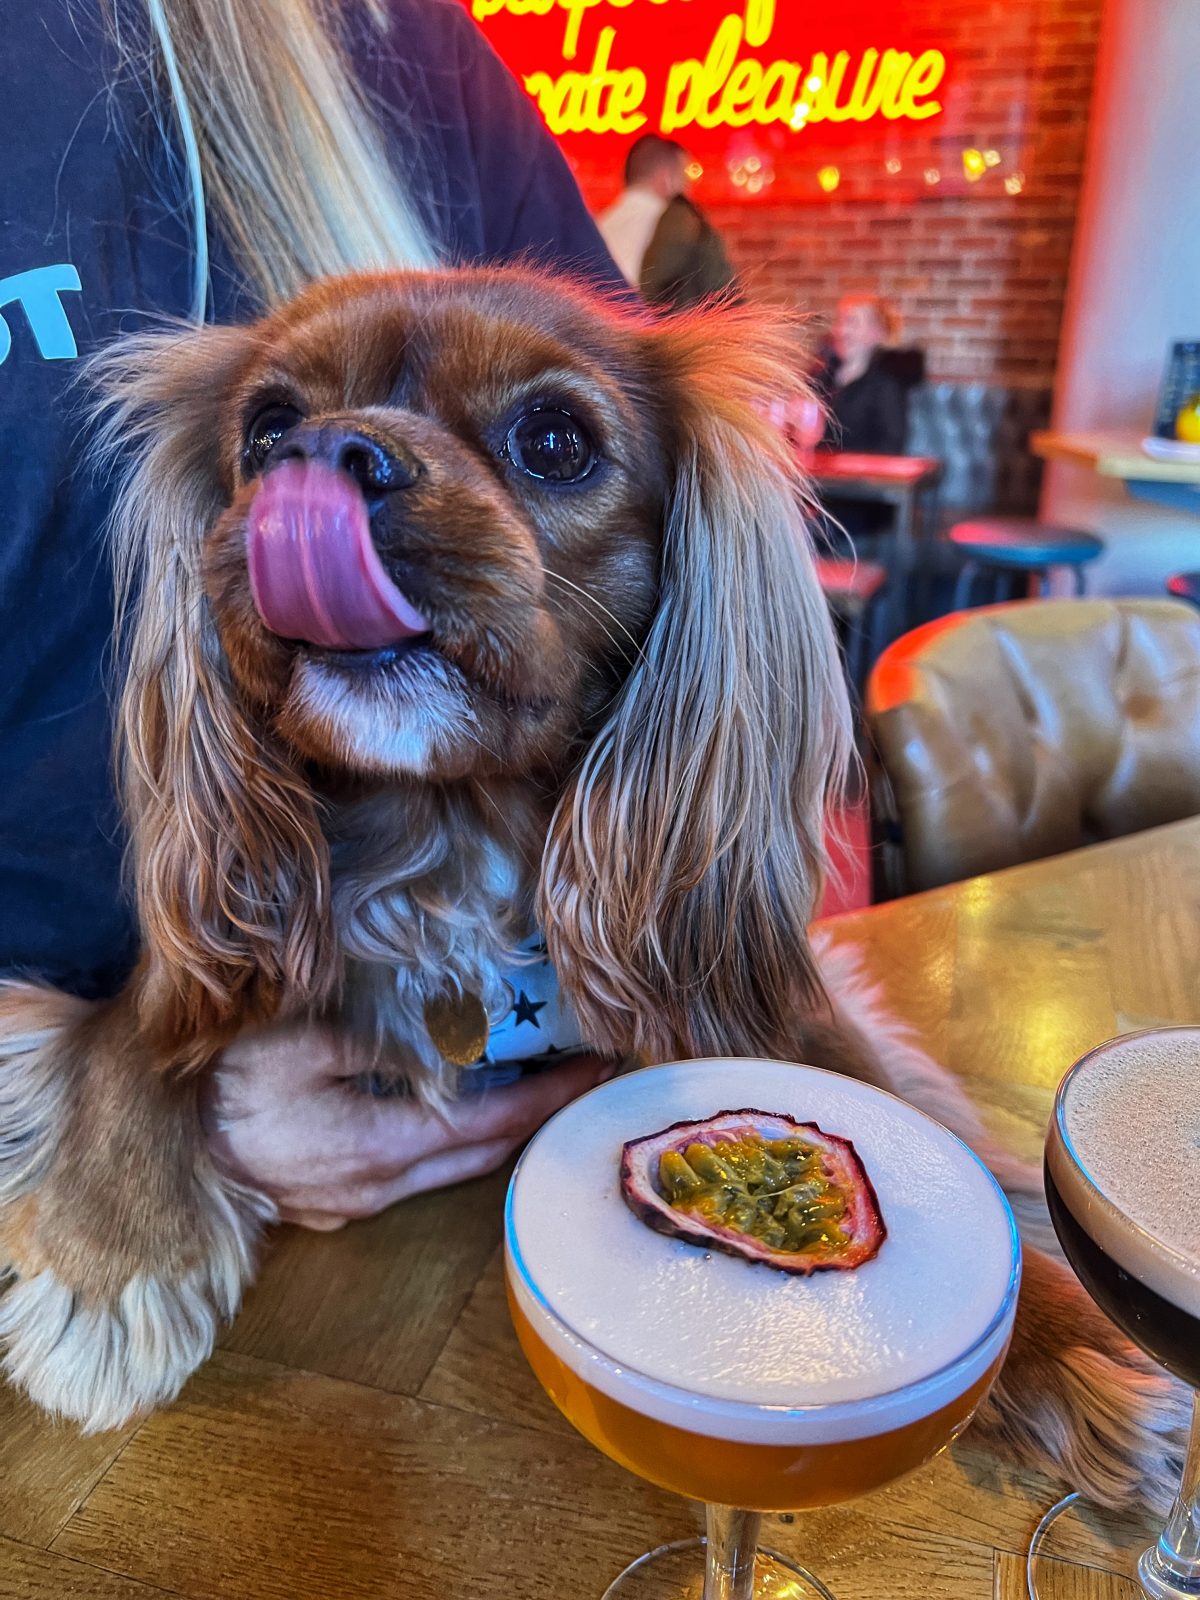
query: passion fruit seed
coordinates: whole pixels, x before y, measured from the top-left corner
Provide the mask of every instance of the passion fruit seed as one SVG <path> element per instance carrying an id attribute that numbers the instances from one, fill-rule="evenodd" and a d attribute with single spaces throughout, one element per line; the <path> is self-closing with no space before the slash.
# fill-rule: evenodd
<path id="1" fill-rule="evenodd" d="M 633 1214 L 648 1227 L 677 1241 L 730 1255 L 794 1276 L 856 1269 L 875 1257 L 888 1235 L 874 1188 L 851 1140 L 823 1130 L 817 1123 L 755 1108 L 742 1108 L 687 1122 L 681 1121 L 623 1144 L 620 1161 L 621 1195 Z"/>
<path id="2" fill-rule="evenodd" d="M 837 1224 L 848 1212 L 847 1196 L 822 1165 L 820 1150 L 800 1139 L 779 1140 L 750 1136 L 707 1144 L 693 1140 L 682 1149 L 666 1149 L 660 1158 L 658 1178 L 661 1193 L 673 1209 L 737 1231 L 783 1253 L 839 1253 L 850 1244 L 849 1235 Z"/>

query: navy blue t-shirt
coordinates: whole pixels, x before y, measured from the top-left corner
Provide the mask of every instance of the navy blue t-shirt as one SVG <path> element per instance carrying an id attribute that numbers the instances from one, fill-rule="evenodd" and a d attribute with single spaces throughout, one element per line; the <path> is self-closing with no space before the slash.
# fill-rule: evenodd
<path id="1" fill-rule="evenodd" d="M 185 175 L 162 99 L 128 73 L 114 82 L 113 51 L 97 18 L 102 8 L 66 0 L 0 0 L 0 368 L 0 972 L 36 975 L 88 995 L 118 986 L 133 958 L 137 939 L 121 886 L 122 835 L 111 780 L 111 592 L 103 534 L 109 499 L 86 466 L 85 396 L 76 380 L 82 359 L 116 334 L 148 325 L 163 315 L 186 316 L 191 303 L 192 219 Z M 624 286 L 584 207 L 568 169 L 525 95 L 491 51 L 458 0 L 391 0 L 391 29 L 381 38 L 350 4 L 343 12 L 350 56 L 382 123 L 396 168 L 421 201 L 449 263 L 533 259 L 577 270 L 614 289 Z M 218 322 L 252 315 L 256 308 L 219 236 L 212 238 L 212 312 Z"/>

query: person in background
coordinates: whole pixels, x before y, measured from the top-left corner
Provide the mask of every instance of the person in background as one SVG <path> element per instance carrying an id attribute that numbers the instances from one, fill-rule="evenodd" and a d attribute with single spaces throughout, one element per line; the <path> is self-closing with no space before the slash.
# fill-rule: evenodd
<path id="1" fill-rule="evenodd" d="M 628 282 L 652 305 L 668 311 L 680 311 L 732 286 L 736 280 L 719 234 L 689 196 L 689 153 L 677 142 L 652 133 L 639 137 L 629 149 L 625 170 L 625 187 L 619 199 L 598 218 L 599 229 Z"/>
<path id="2" fill-rule="evenodd" d="M 825 407 L 823 446 L 838 451 L 896 456 L 904 452 L 908 428 L 908 390 L 923 375 L 924 363 L 920 351 L 896 351 L 892 347 L 898 331 L 898 320 L 886 302 L 875 296 L 845 296 L 837 303 L 829 346 L 819 360 L 814 385 Z M 839 497 L 824 520 L 822 536 L 834 551 L 844 549 L 846 540 L 861 553 L 868 553 L 876 536 L 886 534 L 895 522 L 894 508 L 874 501 Z"/>
<path id="3" fill-rule="evenodd" d="M 844 296 L 837 304 L 829 348 L 823 357 L 816 383 L 828 406 L 824 445 L 841 451 L 891 455 L 904 453 L 907 430 L 907 387 L 888 358 L 897 330 L 896 316 L 882 299 L 872 296 Z"/>
<path id="4" fill-rule="evenodd" d="M 103 537 L 113 484 L 88 466 L 80 362 L 117 334 L 182 320 L 229 322 L 256 316 L 318 277 L 357 269 L 534 260 L 625 293 L 566 165 L 531 103 L 456 0 L 188 0 L 41 0 L 33 27 L 25 0 L 0 0 L 6 156 L 0 170 L 0 475 L 5 511 L 0 576 L 0 976 L 34 977 L 93 999 L 115 992 L 137 956 L 133 913 L 121 887 L 122 833 L 113 791 L 106 667 L 113 651 L 113 598 Z M 239 1039 L 210 1074 L 210 1143 L 228 1169 L 271 1194 L 285 1218 L 326 1230 L 416 1192 L 492 1170 L 546 1118 L 610 1069 L 589 1057 L 476 1098 L 445 1120 L 403 1099 L 382 1100 L 356 1092 L 336 1036 L 316 1026 L 273 1030 Z M 0 1093 L 0 1147 L 21 1133 L 6 1126 Z"/>

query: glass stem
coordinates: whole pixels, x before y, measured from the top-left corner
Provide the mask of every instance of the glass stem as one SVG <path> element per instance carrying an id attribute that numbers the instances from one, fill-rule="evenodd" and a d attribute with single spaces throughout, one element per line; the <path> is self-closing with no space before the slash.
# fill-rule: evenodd
<path id="1" fill-rule="evenodd" d="M 1155 1599 L 1171 1600 L 1177 1596 L 1200 1596 L 1200 1391 L 1194 1395 L 1191 1431 L 1180 1490 L 1166 1527 L 1155 1545 L 1145 1552 L 1139 1563 L 1138 1576 L 1146 1593 Z"/>
<path id="2" fill-rule="evenodd" d="M 754 1584 L 754 1562 L 762 1519 L 760 1514 L 712 1504 L 706 1507 L 707 1540 L 706 1549 L 706 1567 L 703 1600 L 752 1600 Z"/>

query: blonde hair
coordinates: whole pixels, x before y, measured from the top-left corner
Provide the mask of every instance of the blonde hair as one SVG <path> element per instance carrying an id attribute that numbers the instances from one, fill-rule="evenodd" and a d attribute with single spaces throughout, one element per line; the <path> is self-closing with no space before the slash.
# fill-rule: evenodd
<path id="1" fill-rule="evenodd" d="M 194 316 L 203 321 L 208 294 L 207 211 L 210 204 L 241 265 L 268 306 L 286 300 L 315 278 L 371 267 L 427 267 L 436 264 L 437 252 L 414 199 L 390 164 L 384 140 L 340 50 L 322 0 L 144 0 L 155 51 L 169 90 L 187 164 L 196 237 Z M 381 0 L 364 0 L 363 9 L 381 34 L 388 22 Z M 119 52 L 128 60 L 130 43 L 115 29 Z"/>
<path id="2" fill-rule="evenodd" d="M 837 304 L 837 311 L 861 307 L 869 309 L 873 314 L 882 334 L 882 343 L 889 347 L 897 344 L 902 334 L 902 323 L 899 313 L 890 303 L 880 296 L 867 294 L 853 294 L 840 297 Z"/>

